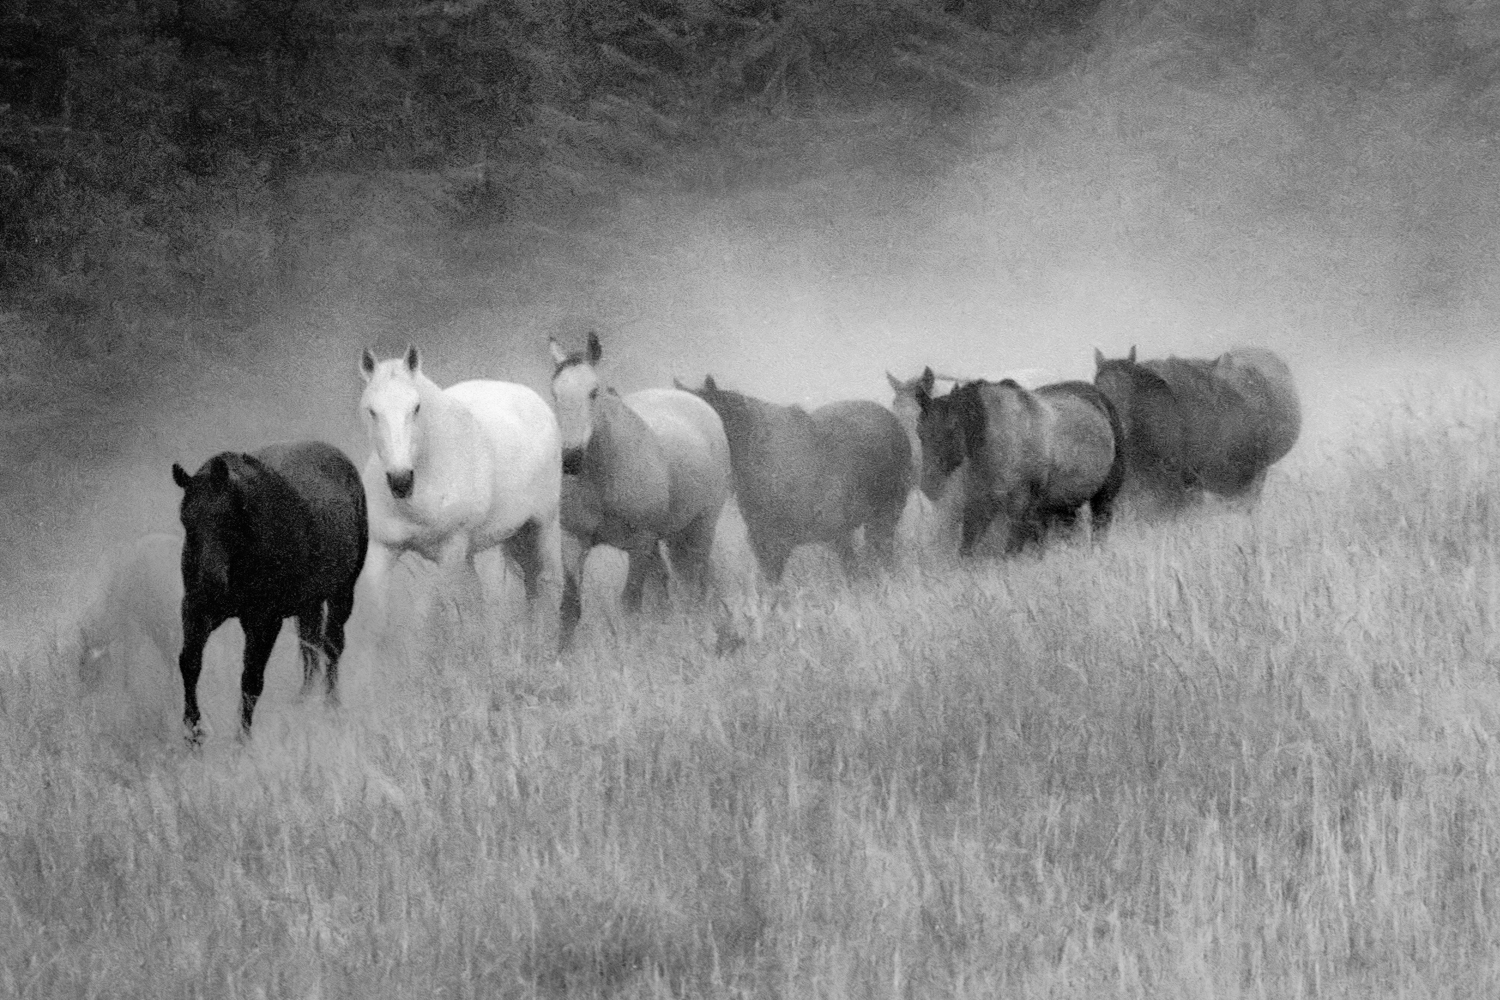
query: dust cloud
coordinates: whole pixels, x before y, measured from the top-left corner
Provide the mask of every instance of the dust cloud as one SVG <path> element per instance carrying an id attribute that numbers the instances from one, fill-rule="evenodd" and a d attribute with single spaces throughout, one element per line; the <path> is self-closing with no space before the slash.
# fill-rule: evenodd
<path id="1" fill-rule="evenodd" d="M 1381 393 L 1411 379 L 1463 378 L 1493 363 L 1493 319 L 1500 304 L 1496 159 L 1483 114 L 1461 101 L 1440 68 L 1358 85 L 1279 70 L 1275 51 L 1222 58 L 1169 4 L 1117 17 L 1094 50 L 1057 74 L 1010 83 L 972 123 L 971 149 L 941 175 L 867 167 L 773 189 L 631 197 L 607 220 L 523 232 L 519 257 L 483 277 L 482 304 L 426 325 L 395 320 L 356 296 L 310 306 L 256 337 L 269 344 L 250 365 L 201 355 L 168 371 L 125 425 L 81 429 L 114 435 L 115 448 L 96 464 L 68 469 L 71 503 L 24 538 L 4 593 L 14 621 L 46 619 L 86 586 L 94 552 L 132 534 L 175 527 L 177 495 L 166 472 L 174 460 L 193 468 L 215 452 L 295 437 L 324 437 L 362 462 L 367 451 L 355 413 L 360 349 L 394 356 L 410 339 L 424 348 L 426 369 L 441 385 L 476 376 L 508 378 L 546 392 L 548 334 L 568 341 L 596 328 L 604 341 L 606 378 L 622 391 L 713 374 L 720 384 L 774 400 L 812 405 L 847 396 L 889 401 L 884 372 L 907 377 L 925 365 L 964 376 L 1041 366 L 1063 377 L 1091 378 L 1093 352 L 1208 355 L 1242 342 L 1269 345 L 1289 358 L 1307 401 L 1306 442 L 1341 433 L 1379 406 Z"/>

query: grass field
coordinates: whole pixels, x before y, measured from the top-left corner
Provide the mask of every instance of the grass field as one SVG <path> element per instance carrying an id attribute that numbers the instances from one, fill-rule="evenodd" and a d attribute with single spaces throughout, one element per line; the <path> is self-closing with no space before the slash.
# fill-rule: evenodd
<path id="1" fill-rule="evenodd" d="M 402 177 L 310 177 L 297 192 L 298 297 L 232 323 L 187 311 L 63 343 L 41 317 L 0 316 L 0 997 L 406 998 L 411 997 L 1494 997 L 1500 987 L 1500 395 L 1493 318 L 1500 313 L 1500 163 L 1493 144 L 1496 91 L 1481 59 L 1444 61 L 1464 31 L 1488 45 L 1490 16 L 1475 5 L 1430 4 L 1425 18 L 1344 30 L 1360 5 L 1118 3 L 1098 45 L 1056 73 L 1007 81 L 945 141 L 897 107 L 850 124 L 829 112 L 763 126 L 786 144 L 685 152 L 661 184 L 478 230 L 450 231 Z M 402 570 L 400 615 L 379 628 L 357 604 L 337 710 L 297 699 L 296 653 L 282 637 L 248 743 L 235 739 L 239 630 L 229 625 L 210 644 L 200 691 L 211 735 L 199 752 L 182 746 L 176 672 L 137 645 L 91 689 L 80 684 L 68 633 L 105 544 L 175 525 L 171 463 L 294 437 L 320 436 L 362 459 L 357 357 L 419 341 L 435 379 L 499 376 L 546 388 L 548 332 L 574 339 L 593 326 L 607 339 L 610 381 L 625 391 L 713 373 L 722 384 L 785 403 L 888 397 L 884 374 L 1036 367 L 1087 378 L 1093 351 L 1211 356 L 1237 342 L 1270 345 L 1291 362 L 1306 404 L 1304 434 L 1252 514 L 1210 507 L 1171 525 L 1118 524 L 1104 540 L 1061 540 L 1039 558 L 953 563 L 906 549 L 899 570 L 845 583 L 828 557 L 800 554 L 779 597 L 758 593 L 733 516 L 720 529 L 727 606 L 623 618 L 603 599 L 587 607 L 578 650 L 559 662 L 522 659 L 508 622 L 519 613 L 512 583 L 473 656 L 436 637 L 426 573 Z M 255 256 L 230 239 L 226 274 L 255 276 Z M 1323 59 L 1318 40 L 1349 42 L 1342 63 Z"/>
<path id="2" fill-rule="evenodd" d="M 1170 528 L 1122 524 L 1103 543 L 1063 542 L 1041 557 L 953 566 L 909 559 L 898 572 L 843 585 L 819 560 L 803 558 L 777 604 L 740 585 L 731 603 L 749 641 L 718 657 L 708 615 L 661 612 L 638 623 L 594 613 L 581 648 L 562 663 L 523 663 L 499 628 L 485 657 L 469 661 L 353 630 L 341 710 L 296 702 L 293 651 L 279 648 L 250 743 L 233 739 L 234 639 L 216 641 L 203 681 L 213 736 L 199 754 L 178 743 L 176 682 L 161 663 L 133 663 L 90 694 L 55 657 L 9 658 L 0 672 L 0 992 L 14 997 L 925 996 L 1485 996 L 1500 988 L 1500 765 L 1492 736 L 1500 703 L 1500 420 L 1492 391 L 1434 385 L 1354 435 L 1303 444 L 1252 515 L 1212 509 Z M 733 569 L 744 552 L 727 543 L 718 556 Z"/>

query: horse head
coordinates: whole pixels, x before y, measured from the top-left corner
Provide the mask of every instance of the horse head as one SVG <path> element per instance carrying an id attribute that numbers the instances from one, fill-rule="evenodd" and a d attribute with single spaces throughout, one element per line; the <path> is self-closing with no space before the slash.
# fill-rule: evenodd
<path id="1" fill-rule="evenodd" d="M 228 595 L 231 563 L 242 546 L 245 528 L 244 504 L 241 491 L 248 469 L 234 467 L 250 457 L 223 453 L 213 457 L 191 477 L 179 464 L 172 464 L 173 481 L 185 492 L 180 507 L 180 519 L 185 531 L 181 561 L 183 582 L 186 593 L 199 600 L 211 601 Z"/>
<path id="2" fill-rule="evenodd" d="M 919 410 L 917 431 L 922 453 L 921 490 L 934 501 L 941 495 L 947 479 L 967 459 L 961 402 L 961 385 L 944 397 L 931 396 L 932 378 L 928 368 L 914 390 Z"/>
<path id="3" fill-rule="evenodd" d="M 367 384 L 360 403 L 370 440 L 385 470 L 388 487 L 395 498 L 406 499 L 414 489 L 416 460 L 422 444 L 420 416 L 424 391 L 429 384 L 421 372 L 419 351 L 410 345 L 402 358 L 378 361 L 367 349 L 361 357 L 361 374 Z"/>
<path id="4" fill-rule="evenodd" d="M 602 346 L 596 333 L 590 331 L 585 351 L 569 353 L 555 339 L 549 338 L 549 346 L 554 363 L 554 370 L 551 387 L 562 443 L 562 469 L 565 474 L 574 475 L 581 473 L 586 448 L 592 438 L 596 405 L 601 395 L 602 385 L 595 367 L 602 358 Z"/>

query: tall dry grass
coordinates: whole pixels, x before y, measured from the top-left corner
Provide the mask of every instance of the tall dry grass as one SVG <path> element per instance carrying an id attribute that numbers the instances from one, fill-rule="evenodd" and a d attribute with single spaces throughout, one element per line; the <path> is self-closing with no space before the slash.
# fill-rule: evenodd
<path id="1" fill-rule="evenodd" d="M 232 739 L 233 641 L 220 641 L 203 680 L 218 733 L 199 754 L 178 744 L 179 694 L 160 663 L 109 693 L 85 697 L 56 658 L 12 656 L 0 676 L 0 989 L 8 996 L 849 996 L 1481 996 L 1500 986 L 1500 801 L 1495 744 L 1500 626 L 1500 425 L 1493 392 L 1420 392 L 1338 448 L 1307 441 L 1252 515 L 1214 509 L 1170 527 L 1119 525 L 1103 544 L 1060 543 L 1040 558 L 903 570 L 843 586 L 805 559 L 780 601 L 736 598 L 752 626 L 746 646 L 716 657 L 707 615 L 671 613 L 586 630 L 581 650 L 560 664 L 523 664 L 503 638 L 482 663 L 359 632 L 346 662 L 344 708 L 296 704 L 294 655 L 280 648 L 249 744 Z"/>

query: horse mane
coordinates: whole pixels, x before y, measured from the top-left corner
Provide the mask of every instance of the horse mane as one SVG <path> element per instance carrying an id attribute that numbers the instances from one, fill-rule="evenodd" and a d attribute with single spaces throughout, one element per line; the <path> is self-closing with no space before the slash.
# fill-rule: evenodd
<path id="1" fill-rule="evenodd" d="M 956 386 L 944 397 L 957 418 L 962 439 L 965 457 L 971 459 L 982 453 L 985 444 L 986 416 L 982 390 L 987 383 L 980 381 L 971 381 Z"/>
<path id="2" fill-rule="evenodd" d="M 1150 384 L 1153 388 L 1164 389 L 1169 393 L 1173 393 L 1171 385 L 1165 377 L 1142 362 L 1138 361 L 1133 361 L 1127 358 L 1105 359 L 1104 365 L 1099 368 L 1099 373 L 1112 369 L 1123 370 L 1136 382 L 1143 381 Z M 1168 358 L 1169 362 L 1181 359 Z"/>

